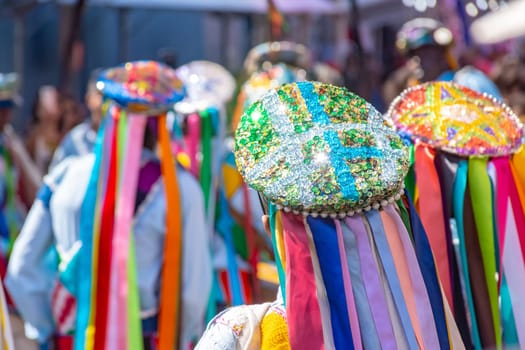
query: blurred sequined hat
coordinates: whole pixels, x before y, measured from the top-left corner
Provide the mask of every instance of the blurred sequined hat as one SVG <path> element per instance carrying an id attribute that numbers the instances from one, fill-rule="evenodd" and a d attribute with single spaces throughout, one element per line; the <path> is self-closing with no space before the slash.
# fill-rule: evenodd
<path id="1" fill-rule="evenodd" d="M 407 22 L 402 26 L 397 35 L 396 46 L 400 52 L 404 54 L 421 47 L 428 45 L 435 45 L 445 47 L 452 45 L 453 41 L 453 36 L 451 31 L 440 22 L 430 18 L 417 18 Z"/>
<path id="2" fill-rule="evenodd" d="M 244 62 L 244 70 L 249 75 L 259 70 L 269 68 L 272 64 L 283 63 L 296 68 L 307 69 L 309 68 L 311 59 L 309 50 L 304 45 L 292 42 L 284 41 L 276 41 L 274 42 L 267 42 L 257 45 L 249 51 Z"/>
<path id="3" fill-rule="evenodd" d="M 18 92 L 18 75 L 15 73 L 0 73 L 0 107 L 7 108 L 11 108 L 18 104 L 19 99 Z"/>
<path id="4" fill-rule="evenodd" d="M 198 111 L 211 106 L 220 107 L 229 101 L 232 97 L 235 90 L 235 79 L 230 72 L 220 65 L 216 63 L 208 61 L 192 61 L 176 69 L 177 76 L 183 81 L 187 91 L 187 97 L 176 105 L 176 110 L 184 112 L 192 108 Z"/>

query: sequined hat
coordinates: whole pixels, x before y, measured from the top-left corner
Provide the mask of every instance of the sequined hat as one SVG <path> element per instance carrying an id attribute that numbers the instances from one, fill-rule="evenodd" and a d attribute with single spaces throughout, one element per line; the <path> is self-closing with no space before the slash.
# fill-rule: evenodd
<path id="1" fill-rule="evenodd" d="M 136 61 L 126 63 L 120 66 L 102 71 L 96 84 L 97 89 L 107 98 L 115 102 L 121 107 L 133 113 L 138 113 L 144 115 L 155 116 L 162 112 L 170 109 L 173 105 L 184 97 L 185 93 L 183 83 L 179 78 L 174 70 L 163 64 L 153 61 Z"/>
<path id="2" fill-rule="evenodd" d="M 402 136 L 407 136 L 414 142 L 423 142 L 443 151 L 462 156 L 490 156 L 507 155 L 513 153 L 519 149 L 522 143 L 523 135 L 523 126 L 513 111 L 507 106 L 490 95 L 476 92 L 468 88 L 449 82 L 431 82 L 407 89 L 393 101 L 387 114 L 387 118 Z"/>
<path id="3" fill-rule="evenodd" d="M 400 52 L 405 53 L 423 46 L 430 45 L 434 45 L 446 47 L 453 43 L 453 36 L 451 31 L 440 22 L 430 18 L 416 18 L 404 24 L 397 34 L 396 46 Z"/>
<path id="4" fill-rule="evenodd" d="M 402 141 L 392 129 L 386 125 L 380 113 L 363 99 L 343 88 L 316 82 L 299 82 L 282 86 L 267 93 L 250 107 L 242 117 L 236 132 L 235 151 L 237 165 L 246 183 L 264 195 L 267 199 L 286 211 L 307 215 L 341 217 L 387 205 L 400 195 L 403 188 L 403 179 L 408 169 L 408 152 Z"/>

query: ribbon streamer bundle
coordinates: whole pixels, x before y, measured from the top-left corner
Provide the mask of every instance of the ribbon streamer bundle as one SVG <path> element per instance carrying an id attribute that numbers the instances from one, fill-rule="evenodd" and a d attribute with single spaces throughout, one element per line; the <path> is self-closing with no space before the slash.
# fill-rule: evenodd
<path id="1" fill-rule="evenodd" d="M 495 98 L 452 83 L 436 83 L 416 86 L 405 91 L 393 102 L 387 116 L 400 134 L 410 139 L 412 158 L 411 170 L 407 179 L 407 188 L 414 199 L 428 236 L 446 298 L 453 312 L 465 344 L 473 344 L 475 349 L 509 346 L 525 346 L 525 306 L 522 301 L 525 290 L 525 156 L 522 147 L 523 127 L 514 113 Z"/>
<path id="2" fill-rule="evenodd" d="M 199 181 L 204 194 L 204 200 L 209 226 L 213 230 L 222 213 L 222 200 L 218 188 L 222 180 L 221 173 L 221 163 L 224 152 L 224 142 L 226 130 L 226 118 L 225 106 L 232 98 L 235 88 L 235 79 L 226 69 L 215 63 L 207 61 L 194 61 L 178 68 L 177 73 L 187 88 L 187 97 L 175 105 L 175 110 L 181 117 L 181 129 L 185 130 L 182 148 L 188 157 L 190 171 Z M 228 293 L 220 293 L 221 271 L 215 278 L 213 289 L 208 309 L 208 319 L 213 318 L 216 314 L 216 303 L 225 301 Z M 233 286 L 229 291 L 233 291 L 237 295 L 241 289 L 237 287 L 236 281 L 232 281 Z M 233 261 L 233 269 L 227 269 L 235 272 L 233 279 L 237 277 L 238 270 Z M 231 298 L 227 303 L 231 306 Z M 224 233 L 221 229 L 218 233 Z M 231 248 L 227 243 L 227 249 Z M 232 263 L 228 259 L 228 265 Z M 210 232 L 211 236 L 215 232 Z"/>
<path id="3" fill-rule="evenodd" d="M 286 308 L 289 342 L 292 349 L 373 349 L 384 348 L 415 349 L 462 348 L 462 342 L 442 295 L 426 234 L 408 197 L 403 196 L 403 181 L 409 167 L 408 149 L 393 129 L 387 125 L 378 111 L 364 100 L 343 88 L 312 82 L 299 82 L 271 90 L 249 108 L 242 118 L 236 132 L 235 159 L 244 180 L 270 202 L 270 222 L 283 297 Z"/>
<path id="4" fill-rule="evenodd" d="M 256 244 L 258 234 L 266 235 L 264 232 L 257 232 L 253 220 L 260 220 L 252 215 L 252 205 L 259 205 L 258 202 L 252 203 L 248 188 L 237 170 L 234 157 L 230 146 L 223 158 L 221 185 L 219 196 L 219 211 L 216 224 L 217 230 L 224 240 L 227 252 L 227 271 L 219 275 L 226 304 L 233 305 L 251 304 L 260 291 L 257 275 L 259 259 L 259 248 Z M 304 79 L 298 71 L 284 64 L 277 63 L 268 67 L 259 67 L 242 86 L 237 99 L 233 119 L 233 128 L 237 125 L 241 116 L 250 104 L 254 102 L 268 91 L 281 85 Z M 259 47 L 258 55 L 253 54 L 251 60 L 255 61 L 251 64 L 245 64 L 249 66 L 254 65 L 259 56 L 270 50 L 271 44 Z M 242 192 L 242 212 L 235 212 L 231 203 Z M 248 263 L 247 268 L 238 260 L 237 256 Z M 280 52 L 274 47 L 276 54 Z"/>
<path id="5" fill-rule="evenodd" d="M 155 124 L 147 121 L 147 117 L 157 117 L 158 130 L 151 131 L 157 133 L 161 157 L 161 166 L 166 192 L 166 237 L 161 281 L 159 327 L 159 348 L 164 350 L 178 348 L 178 333 L 180 306 L 181 252 L 181 212 L 175 166 L 170 146 L 169 134 L 166 128 L 165 111 L 174 103 L 182 99 L 184 95 L 182 83 L 171 69 L 155 62 L 139 61 L 103 71 L 96 86 L 112 104 L 100 130 L 95 150 L 95 163 L 82 209 L 81 230 L 82 251 L 79 257 L 79 276 L 83 276 L 78 284 L 75 349 L 142 349 L 142 335 L 135 265 L 135 253 L 132 228 L 141 155 L 145 130 Z"/>

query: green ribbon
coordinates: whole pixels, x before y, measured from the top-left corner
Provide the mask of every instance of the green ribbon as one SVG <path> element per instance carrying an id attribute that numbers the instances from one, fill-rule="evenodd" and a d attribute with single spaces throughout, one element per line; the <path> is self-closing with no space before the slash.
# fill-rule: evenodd
<path id="1" fill-rule="evenodd" d="M 268 211 L 270 228 L 272 235 L 272 241 L 275 257 L 276 265 L 278 273 L 281 291 L 283 302 L 286 306 L 286 277 L 285 273 L 279 254 L 277 247 L 276 234 L 275 235 L 276 216 L 278 211 L 276 207 L 272 203 L 268 203 Z"/>
<path id="2" fill-rule="evenodd" d="M 11 157 L 4 146 L 2 149 L 2 155 L 4 160 L 5 166 L 5 171 L 4 175 L 6 186 L 6 192 L 7 196 L 6 201 L 6 206 L 7 212 L 6 219 L 9 232 L 8 257 L 12 249 L 14 242 L 18 235 L 18 226 L 16 217 L 17 213 L 16 206 L 16 196 L 15 181 L 13 173 L 13 167 Z"/>
<path id="3" fill-rule="evenodd" d="M 401 216 L 402 221 L 410 235 L 412 242 L 414 242 L 414 240 L 410 222 L 410 217 L 407 209 L 402 199 L 401 199 L 397 201 L 397 206 L 399 210 L 400 218 Z"/>
<path id="4" fill-rule="evenodd" d="M 405 187 L 410 196 L 414 201 L 415 200 L 415 196 L 414 198 L 416 186 L 416 175 L 414 170 L 415 154 L 415 149 L 413 145 L 412 144 L 409 148 L 409 170 L 406 177 L 405 178 Z"/>
<path id="5" fill-rule="evenodd" d="M 200 113 L 201 123 L 201 143 L 202 159 L 200 173 L 200 182 L 202 190 L 203 190 L 205 207 L 207 212 L 209 209 L 209 204 L 212 187 L 212 146 L 213 128 L 211 112 L 210 110 L 206 110 Z"/>
<path id="6" fill-rule="evenodd" d="M 478 158 L 470 157 L 468 163 L 468 181 L 471 192 L 471 198 L 475 221 L 478 234 L 483 263 L 490 305 L 497 348 L 501 350 L 502 340 L 500 331 L 501 326 L 498 302 L 498 288 L 496 278 L 496 255 L 494 235 L 494 217 L 492 204 L 493 198 L 490 178 L 487 172 L 488 158 Z"/>
<path id="7" fill-rule="evenodd" d="M 130 233 L 128 269 L 128 286 L 129 290 L 128 299 L 128 344 L 129 350 L 143 350 L 143 344 L 142 327 L 140 315 L 140 305 L 137 280 L 137 275 L 134 235 L 133 231 Z"/>
<path id="8" fill-rule="evenodd" d="M 467 186 L 468 162 L 462 159 L 458 164 L 453 190 L 453 210 L 457 229 L 459 252 L 461 263 L 462 275 L 464 282 L 465 291 L 470 318 L 470 322 L 471 334 L 475 350 L 481 350 L 482 348 L 481 341 L 478 328 L 476 314 L 470 281 L 464 229 L 464 208 L 465 194 Z"/>

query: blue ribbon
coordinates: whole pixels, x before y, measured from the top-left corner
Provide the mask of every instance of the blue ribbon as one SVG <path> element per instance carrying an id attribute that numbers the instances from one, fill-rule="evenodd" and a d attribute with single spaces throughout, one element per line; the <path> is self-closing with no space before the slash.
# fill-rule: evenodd
<path id="1" fill-rule="evenodd" d="M 336 229 L 333 220 L 308 217 L 307 222 L 311 229 L 326 291 L 328 297 L 334 342 L 336 349 L 354 349 L 346 299 L 339 248 Z M 355 332 L 361 332 L 358 328 Z"/>
<path id="2" fill-rule="evenodd" d="M 426 232 L 409 196 L 406 192 L 406 197 L 409 203 L 410 217 L 415 249 L 417 258 L 429 296 L 437 332 L 441 349 L 450 349 L 450 346 L 446 321 L 443 305 L 443 300 L 439 282 L 436 271 L 436 267 L 431 249 Z"/>
<path id="3" fill-rule="evenodd" d="M 99 180 L 101 180 L 100 175 L 100 166 L 102 161 L 104 136 L 107 120 L 112 118 L 108 116 L 102 119 L 94 149 L 95 160 L 91 175 L 81 209 L 80 222 L 80 239 L 82 246 L 78 254 L 77 277 L 77 306 L 76 329 L 74 347 L 77 350 L 84 349 L 86 336 L 85 332 L 88 325 L 90 314 L 90 304 L 92 277 L 93 232 L 94 228 L 94 222 Z"/>
<path id="4" fill-rule="evenodd" d="M 393 259 L 380 216 L 379 212 L 375 211 L 369 211 L 366 215 L 373 233 L 377 248 L 393 297 L 401 322 L 409 348 L 415 350 L 419 348 L 412 325 L 399 280 Z"/>

